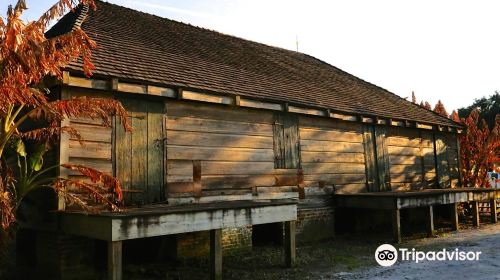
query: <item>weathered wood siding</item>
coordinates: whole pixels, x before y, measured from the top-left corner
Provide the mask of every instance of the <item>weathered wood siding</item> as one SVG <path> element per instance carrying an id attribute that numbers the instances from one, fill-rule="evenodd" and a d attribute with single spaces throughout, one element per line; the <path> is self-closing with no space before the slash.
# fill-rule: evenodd
<path id="1" fill-rule="evenodd" d="M 94 120 L 86 118 L 71 118 L 68 124 L 76 129 L 80 132 L 82 139 L 81 143 L 75 137 L 69 137 L 67 144 L 67 162 L 75 164 L 79 164 L 94 168 L 109 174 L 113 174 L 112 161 L 112 128 L 102 126 L 102 122 L 98 120 Z M 114 97 L 111 93 L 103 92 L 92 92 L 88 90 L 74 88 L 62 89 L 67 95 L 62 97 L 67 99 L 72 98 L 86 96 L 112 98 Z M 68 177 L 72 179 L 86 179 L 74 172 L 68 172 Z"/>
<path id="2" fill-rule="evenodd" d="M 282 191 L 271 187 L 288 185 L 292 186 L 297 185 L 297 169 L 274 169 L 275 165 L 273 145 L 273 129 L 274 117 L 272 112 L 246 109 L 225 106 L 175 101 L 166 101 L 167 185 L 167 195 L 170 201 L 188 201 L 211 196 L 210 200 L 228 199 L 252 199 L 252 193 L 260 198 L 267 198 L 269 193 Z M 194 171 L 193 166 L 199 162 L 201 169 L 199 173 Z M 198 176 L 200 185 L 195 184 Z"/>
<path id="3" fill-rule="evenodd" d="M 299 126 L 301 150 L 302 166 L 304 173 L 304 183 L 306 188 L 319 187 L 323 187 L 329 185 L 334 185 L 337 192 L 342 193 L 349 193 L 366 191 L 365 162 L 363 140 L 362 125 L 358 123 L 352 123 L 335 120 L 301 116 L 299 119 Z"/>

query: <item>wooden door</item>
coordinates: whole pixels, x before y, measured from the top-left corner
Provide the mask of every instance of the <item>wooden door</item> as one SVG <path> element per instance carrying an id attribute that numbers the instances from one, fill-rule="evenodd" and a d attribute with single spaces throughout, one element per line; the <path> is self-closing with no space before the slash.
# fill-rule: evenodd
<path id="1" fill-rule="evenodd" d="M 140 205 L 163 201 L 164 197 L 163 187 L 164 183 L 164 153 L 163 140 L 164 136 L 163 119 L 163 112 L 164 104 L 160 101 L 149 101 L 137 99 L 125 98 L 119 98 L 123 105 L 128 112 L 133 131 L 131 132 L 125 132 L 119 120 L 116 121 L 114 139 L 114 158 L 115 174 L 120 180 L 124 194 L 125 203 L 129 205 L 134 204 Z"/>

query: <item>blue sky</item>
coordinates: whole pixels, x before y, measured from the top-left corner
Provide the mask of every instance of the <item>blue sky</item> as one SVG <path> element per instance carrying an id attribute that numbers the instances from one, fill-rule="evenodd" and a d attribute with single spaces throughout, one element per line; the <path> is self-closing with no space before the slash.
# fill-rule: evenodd
<path id="1" fill-rule="evenodd" d="M 291 0 L 219 0 L 203 1 L 187 0 L 183 1 L 157 0 L 110 0 L 109 2 L 244 38 L 289 49 L 295 49 L 297 38 L 300 51 L 314 56 L 403 97 L 409 97 L 414 90 L 418 100 L 423 99 L 435 104 L 440 98 L 449 110 L 470 104 L 474 98 L 492 94 L 496 90 L 500 90 L 500 25 L 498 21 L 499 1 L 429 0 L 412 1 L 404 0 L 351 0 L 347 1 Z M 42 0 L 27 0 L 29 10 L 24 14 L 27 19 L 35 18 L 52 5 L 54 1 Z M 0 6 L 1 12 L 5 13 L 6 6 Z"/>

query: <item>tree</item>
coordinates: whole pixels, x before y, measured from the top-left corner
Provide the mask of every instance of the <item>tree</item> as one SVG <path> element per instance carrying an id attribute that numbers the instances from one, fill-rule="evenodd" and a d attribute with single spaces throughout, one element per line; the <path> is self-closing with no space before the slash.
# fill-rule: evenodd
<path id="1" fill-rule="evenodd" d="M 424 104 L 424 106 L 423 106 L 425 109 L 432 110 L 432 108 L 430 104 L 426 101 Z"/>
<path id="2" fill-rule="evenodd" d="M 453 110 L 451 116 L 450 114 L 449 118 L 456 122 L 459 122 L 460 124 L 461 120 L 456 110 Z"/>
<path id="3" fill-rule="evenodd" d="M 417 104 L 417 101 L 414 91 L 412 91 L 412 103 Z"/>
<path id="4" fill-rule="evenodd" d="M 434 108 L 434 112 L 435 112 L 445 117 L 448 117 L 448 114 L 442 102 L 440 101 L 442 100 L 438 100 L 438 102 L 435 106 Z"/>
<path id="5" fill-rule="evenodd" d="M 7 229 L 16 220 L 16 211 L 25 196 L 32 191 L 41 188 L 50 188 L 69 201 L 78 205 L 89 211 L 93 210 L 93 206 L 79 196 L 70 191 L 75 188 L 85 191 L 91 198 L 116 210 L 117 204 L 122 198 L 119 181 L 111 176 L 84 166 L 67 164 L 63 167 L 77 171 L 90 178 L 91 182 L 76 181 L 48 176 L 57 166 L 43 168 L 43 156 L 50 148 L 50 143 L 62 133 L 67 133 L 78 139 L 82 139 L 77 130 L 70 126 L 61 126 L 62 121 L 67 118 L 82 117 L 101 120 L 104 126 L 110 126 L 112 114 L 120 119 L 126 130 L 131 130 L 126 112 L 118 101 L 104 98 L 77 98 L 69 100 L 50 101 L 50 91 L 45 84 L 46 77 L 50 76 L 62 79 L 62 68 L 73 60 L 79 58 L 83 60 L 83 71 L 89 77 L 94 67 L 91 61 L 91 51 L 96 45 L 79 27 L 66 34 L 48 39 L 44 34 L 51 21 L 60 17 L 66 12 L 73 9 L 78 4 L 84 4 L 96 9 L 93 0 L 80 0 L 76 1 L 60 0 L 37 20 L 26 23 L 20 18 L 26 7 L 25 0 L 19 0 L 14 7 L 9 6 L 6 18 L 0 18 L 0 126 L 0 220 L 0 228 Z"/>
<path id="6" fill-rule="evenodd" d="M 465 118 L 469 116 L 474 109 L 479 109 L 479 116 L 481 119 L 485 119 L 488 125 L 491 130 L 495 124 L 496 115 L 500 113 L 500 93 L 497 91 L 489 97 L 483 97 L 479 99 L 475 99 L 472 105 L 462 108 L 458 109 L 458 114 L 461 118 Z"/>
<path id="7" fill-rule="evenodd" d="M 465 131 L 459 135 L 460 145 L 460 152 L 461 170 L 464 186 L 473 187 L 489 187 L 489 180 L 486 179 L 487 172 L 493 168 L 495 163 L 500 162 L 500 115 L 496 117 L 494 128 L 490 130 L 485 120 L 479 118 L 479 110 L 475 108 L 466 119 L 462 118 L 462 122 L 466 127 Z"/>

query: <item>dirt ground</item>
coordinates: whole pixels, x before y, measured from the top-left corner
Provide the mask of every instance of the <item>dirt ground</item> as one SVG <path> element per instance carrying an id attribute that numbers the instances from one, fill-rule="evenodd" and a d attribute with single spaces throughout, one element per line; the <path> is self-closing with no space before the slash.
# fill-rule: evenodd
<path id="1" fill-rule="evenodd" d="M 284 268 L 282 249 L 277 246 L 258 247 L 249 252 L 243 252 L 229 256 L 223 256 L 223 278 L 243 280 L 272 279 L 427 279 L 500 279 L 500 225 L 483 224 L 479 229 L 474 229 L 469 226 L 461 225 L 468 228 L 456 232 L 442 231 L 434 238 L 421 238 L 421 236 L 413 236 L 403 241 L 398 247 L 414 248 L 423 251 L 448 249 L 453 251 L 456 247 L 462 250 L 481 251 L 482 254 L 479 261 L 422 262 L 417 264 L 408 262 L 399 262 L 388 268 L 378 266 L 374 258 L 375 249 L 381 244 L 380 237 L 370 235 L 370 237 L 357 235 L 339 236 L 332 240 L 308 246 L 298 246 L 297 251 L 297 266 L 293 268 Z M 198 259 L 180 261 L 176 263 L 161 263 L 134 265 L 125 265 L 124 270 L 124 279 L 208 279 L 208 259 Z"/>

